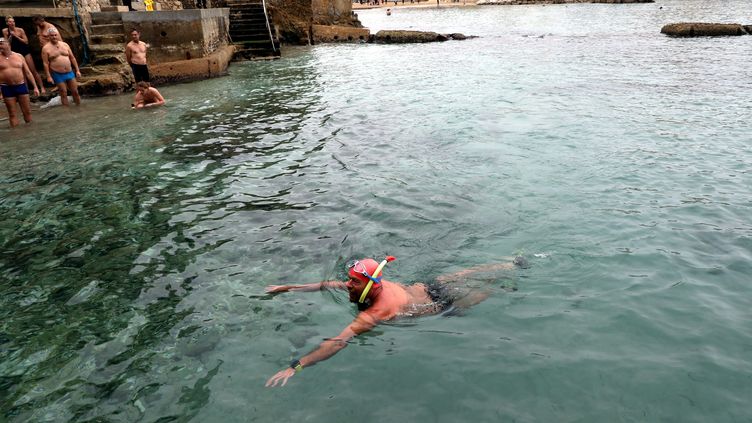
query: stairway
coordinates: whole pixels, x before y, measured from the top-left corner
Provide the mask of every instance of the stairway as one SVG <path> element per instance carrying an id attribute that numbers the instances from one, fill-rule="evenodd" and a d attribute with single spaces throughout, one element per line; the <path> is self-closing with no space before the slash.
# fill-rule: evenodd
<path id="1" fill-rule="evenodd" d="M 127 64 L 124 53 L 125 45 L 125 32 L 122 17 L 119 11 L 108 11 L 104 12 L 95 12 L 91 13 L 92 23 L 91 27 L 89 48 L 91 55 L 92 65 Z"/>
<path id="2" fill-rule="evenodd" d="M 265 16 L 262 2 L 257 0 L 227 0 L 227 5 L 230 9 L 230 36 L 233 42 L 238 48 L 236 56 L 244 59 L 279 58 L 280 54 L 279 42 L 276 38 L 271 39 Z M 270 26 L 274 34 L 273 26 L 270 19 Z"/>

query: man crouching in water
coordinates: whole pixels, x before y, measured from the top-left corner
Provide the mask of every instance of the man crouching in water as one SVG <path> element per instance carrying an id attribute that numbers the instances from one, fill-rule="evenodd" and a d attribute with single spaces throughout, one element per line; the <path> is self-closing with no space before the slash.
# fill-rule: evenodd
<path id="1" fill-rule="evenodd" d="M 413 317 L 440 313 L 450 307 L 467 308 L 480 302 L 487 298 L 491 292 L 465 290 L 450 285 L 468 275 L 479 272 L 513 269 L 515 265 L 526 267 L 525 258 L 518 257 L 511 263 L 490 264 L 476 267 L 448 275 L 439 276 L 434 283 L 419 283 L 408 285 L 382 280 L 382 270 L 387 263 L 394 260 L 394 256 L 387 256 L 381 263 L 369 258 L 353 261 L 347 264 L 348 274 L 348 281 L 327 281 L 318 283 L 299 285 L 271 285 L 266 288 L 267 293 L 280 293 L 290 291 L 313 291 L 329 288 L 348 290 L 350 302 L 356 303 L 360 312 L 351 324 L 346 327 L 337 337 L 327 339 L 315 350 L 299 359 L 293 360 L 289 367 L 280 371 L 266 381 L 266 387 L 284 386 L 289 378 L 304 368 L 329 358 L 345 347 L 350 339 L 371 329 L 381 322 L 407 316 Z"/>
<path id="2" fill-rule="evenodd" d="M 155 88 L 150 86 L 148 82 L 142 81 L 137 83 L 136 88 L 136 93 L 133 100 L 132 108 L 137 109 L 148 107 L 153 107 L 162 105 L 166 102 L 160 92 Z"/>
<path id="3" fill-rule="evenodd" d="M 29 91 L 27 85 L 27 81 L 32 86 L 35 95 L 40 95 L 32 74 L 23 56 L 17 53 L 11 51 L 10 42 L 4 38 L 0 36 L 0 91 L 8 112 L 10 127 L 18 126 L 19 122 L 16 112 L 16 104 L 20 105 L 23 116 L 26 123 L 30 123 L 32 119 L 31 115 Z"/>

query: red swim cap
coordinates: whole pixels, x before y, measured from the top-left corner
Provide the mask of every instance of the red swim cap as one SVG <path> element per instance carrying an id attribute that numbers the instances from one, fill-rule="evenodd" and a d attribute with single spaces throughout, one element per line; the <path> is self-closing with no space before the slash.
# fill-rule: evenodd
<path id="1" fill-rule="evenodd" d="M 374 260 L 370 258 L 363 258 L 365 259 L 358 260 L 354 266 L 349 268 L 348 275 L 359 280 L 367 283 L 370 279 L 366 276 L 361 273 L 364 267 L 366 272 L 367 272 L 371 277 L 378 267 L 379 263 Z"/>

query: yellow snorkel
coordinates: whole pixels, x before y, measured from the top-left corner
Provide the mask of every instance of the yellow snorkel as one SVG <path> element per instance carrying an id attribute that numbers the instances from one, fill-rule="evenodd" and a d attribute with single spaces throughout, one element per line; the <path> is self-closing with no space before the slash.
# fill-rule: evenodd
<path id="1" fill-rule="evenodd" d="M 374 279 L 378 283 L 380 283 L 379 275 L 387 263 L 396 259 L 395 257 L 391 256 L 387 256 L 378 266 L 371 276 L 369 276 L 369 281 L 362 293 L 359 299 L 359 304 L 364 302 L 374 283 Z"/>

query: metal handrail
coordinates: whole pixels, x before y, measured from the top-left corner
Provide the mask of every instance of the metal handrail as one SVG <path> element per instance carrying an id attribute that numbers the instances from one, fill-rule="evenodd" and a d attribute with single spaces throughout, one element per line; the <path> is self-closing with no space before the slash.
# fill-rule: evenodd
<path id="1" fill-rule="evenodd" d="M 266 1 L 262 0 L 263 9 L 265 17 L 266 25 L 270 36 L 270 40 L 272 44 L 273 51 L 276 53 L 276 48 L 269 21 L 269 18 L 267 12 Z"/>

